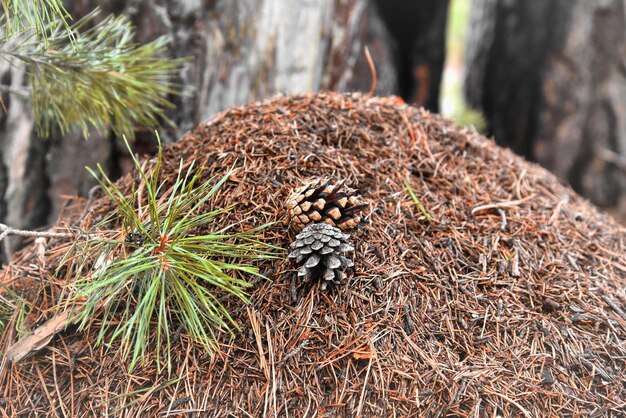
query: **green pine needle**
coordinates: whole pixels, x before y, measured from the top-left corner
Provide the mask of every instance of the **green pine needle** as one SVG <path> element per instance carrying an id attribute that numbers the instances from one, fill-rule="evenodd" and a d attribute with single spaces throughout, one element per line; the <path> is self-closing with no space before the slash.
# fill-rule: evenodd
<path id="1" fill-rule="evenodd" d="M 215 209 L 209 212 L 199 211 L 229 178 L 233 169 L 220 179 L 203 180 L 202 171 L 195 168 L 193 162 L 186 170 L 181 160 L 178 176 L 171 185 L 159 179 L 162 156 L 160 145 L 155 168 L 147 173 L 133 156 L 135 166 L 144 185 L 127 196 L 110 180 L 98 165 L 98 172 L 90 171 L 97 178 L 108 197 L 116 204 L 115 214 L 97 225 L 97 237 L 77 242 L 63 262 L 78 279 L 73 283 L 74 295 L 70 302 L 83 305 L 72 321 L 84 328 L 92 326 L 95 317 L 102 311 L 97 343 L 111 344 L 119 339 L 123 358 L 130 358 L 130 370 L 151 350 L 155 350 L 160 368 L 165 357 L 169 366 L 171 337 L 180 323 L 191 339 L 211 352 L 217 347 L 216 334 L 218 330 L 232 332 L 238 327 L 223 303 L 227 296 L 248 303 L 246 289 L 251 285 L 245 277 L 256 276 L 263 277 L 251 263 L 256 260 L 277 258 L 282 250 L 262 242 L 259 234 L 269 223 L 244 232 L 233 231 L 237 225 L 212 227 L 230 208 Z M 122 230 L 110 229 L 120 223 Z M 199 230 L 212 232 L 198 235 Z M 143 192 L 144 201 L 138 201 Z"/>
<path id="2" fill-rule="evenodd" d="M 146 44 L 134 43 L 134 28 L 125 16 L 108 16 L 98 23 L 93 22 L 99 12 L 97 10 L 73 25 L 69 33 L 58 26 L 50 29 L 46 43 L 41 43 L 35 35 L 28 37 L 11 48 L 0 52 L 5 57 L 25 62 L 32 92 L 32 101 L 40 135 L 48 136 L 55 125 L 64 133 L 78 127 L 87 138 L 91 126 L 104 134 L 110 127 L 118 135 L 132 136 L 137 127 L 158 127 L 162 122 L 174 126 L 173 122 L 168 119 L 163 110 L 175 107 L 166 97 L 177 93 L 178 88 L 171 80 L 185 59 L 165 59 L 167 40 L 164 36 Z"/>
<path id="3" fill-rule="evenodd" d="M 428 213 L 423 205 L 419 199 L 418 199 L 408 181 L 404 180 L 403 183 L 409 194 L 411 198 L 417 207 L 418 209 L 426 219 L 430 222 L 434 222 L 434 220 L 432 216 Z"/>
<path id="4" fill-rule="evenodd" d="M 33 29 L 38 39 L 47 47 L 47 36 L 59 26 L 65 31 L 69 33 L 70 29 L 69 22 L 71 17 L 63 5 L 62 0 L 1 0 L 6 22 L 5 27 L 6 38 L 11 39 Z"/>

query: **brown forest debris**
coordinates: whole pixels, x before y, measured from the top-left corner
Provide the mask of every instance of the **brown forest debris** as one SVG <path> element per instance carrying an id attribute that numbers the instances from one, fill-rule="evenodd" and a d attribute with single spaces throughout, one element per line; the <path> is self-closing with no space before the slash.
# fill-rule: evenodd
<path id="1" fill-rule="evenodd" d="M 69 328 L 33 356 L 0 369 L 0 411 L 7 414 L 92 416 L 96 414 L 147 416 L 186 414 L 202 416 L 374 416 L 623 416 L 626 400 L 626 319 L 623 314 L 626 309 L 626 230 L 562 185 L 549 173 L 472 132 L 457 127 L 441 117 L 407 106 L 394 98 L 372 98 L 360 95 L 320 94 L 277 98 L 264 103 L 228 110 L 165 150 L 164 175 L 175 177 L 181 158 L 206 167 L 210 175 L 223 175 L 234 163 L 239 169 L 211 204 L 238 204 L 225 223 L 247 219 L 243 227 L 284 219 L 284 202 L 291 189 L 309 177 L 333 177 L 358 187 L 368 208 L 363 214 L 367 225 L 353 233 L 355 273 L 341 286 L 322 293 L 317 285 L 292 280 L 298 269 L 287 260 L 265 261 L 258 267 L 273 280 L 255 282 L 249 307 L 229 298 L 222 299 L 242 328 L 234 339 L 222 335 L 221 348 L 212 358 L 188 342 L 183 328 L 170 337 L 176 346 L 171 376 L 158 375 L 153 356 L 130 376 L 114 351 L 92 346 L 97 329 L 87 333 Z M 31 303 L 31 330 L 52 317 L 63 282 L 51 276 L 64 252 L 61 238 L 48 242 L 45 265 L 38 264 L 36 247 L 27 247 L 3 273 L 1 281 Z M 295 237 L 283 222 L 263 232 L 266 241 L 284 247 Z M 86 228 L 112 208 L 105 199 L 96 197 L 81 227 Z M 427 222 L 409 196 L 406 181 L 435 222 Z M 122 190 L 130 190 L 134 178 L 130 174 L 119 181 Z"/>
<path id="2" fill-rule="evenodd" d="M 48 344 L 55 334 L 65 329 L 68 323 L 69 311 L 66 311 L 53 317 L 40 326 L 29 335 L 20 339 L 14 344 L 9 347 L 4 354 L 9 361 L 16 363 L 33 352 L 43 348 Z"/>

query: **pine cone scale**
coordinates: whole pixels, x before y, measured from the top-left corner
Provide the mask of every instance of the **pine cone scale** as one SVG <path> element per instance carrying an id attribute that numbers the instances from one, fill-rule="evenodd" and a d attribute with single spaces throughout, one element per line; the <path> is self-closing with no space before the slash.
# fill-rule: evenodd
<path id="1" fill-rule="evenodd" d="M 318 265 L 321 258 L 320 255 L 316 254 L 311 254 L 311 255 L 307 260 L 304 266 L 304 267 L 309 268 L 310 268 L 314 267 Z"/>
<path id="2" fill-rule="evenodd" d="M 360 197 L 355 190 L 344 186 L 344 181 L 340 181 L 334 184 L 331 179 L 314 182 L 309 182 L 291 192 L 285 204 L 290 221 L 291 226 L 298 231 L 310 224 L 320 222 L 325 222 L 342 230 L 348 230 L 356 227 L 361 221 L 359 214 L 367 206 L 360 203 Z"/>

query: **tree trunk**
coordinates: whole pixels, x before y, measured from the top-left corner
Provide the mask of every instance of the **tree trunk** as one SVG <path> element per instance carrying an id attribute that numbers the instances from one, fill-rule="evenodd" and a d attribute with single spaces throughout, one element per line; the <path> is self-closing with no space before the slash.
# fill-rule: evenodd
<path id="1" fill-rule="evenodd" d="M 434 112 L 439 112 L 439 93 L 445 58 L 445 40 L 448 4 L 448 0 L 375 0 L 378 11 L 395 42 L 395 68 L 397 73 L 399 94 L 407 101 L 418 106 L 423 106 Z"/>
<path id="2" fill-rule="evenodd" d="M 626 0 L 474 0 L 466 61 L 465 93 L 469 103 L 484 112 L 496 141 L 533 160 L 540 162 L 595 203 L 613 211 L 622 219 L 626 219 L 626 99 Z"/>
<path id="3" fill-rule="evenodd" d="M 138 42 L 148 42 L 162 35 L 168 35 L 172 41 L 169 48 L 170 57 L 193 57 L 178 74 L 182 94 L 172 98 L 177 107 L 168 114 L 179 128 L 159 131 L 164 142 L 174 142 L 185 132 L 223 109 L 262 99 L 283 92 L 308 92 L 323 89 L 368 91 L 372 79 L 366 62 L 362 57 L 364 44 L 383 27 L 373 14 L 366 21 L 367 0 L 326 0 L 307 2 L 296 0 L 217 0 L 213 1 L 111 0 L 104 1 L 82 0 L 68 3 L 68 9 L 76 20 L 100 5 L 105 17 L 108 13 L 125 14 L 135 23 Z M 44 140 L 36 136 L 28 101 L 7 92 L 26 89 L 23 68 L 2 64 L 0 75 L 5 88 L 2 96 L 8 112 L 0 117 L 0 221 L 21 228 L 33 228 L 55 220 L 62 206 L 63 196 L 86 193 L 95 184 L 83 168 L 100 162 L 115 176 L 129 168 L 129 161 L 114 135 L 94 135 L 86 142 L 75 133 L 62 137 L 58 134 Z M 384 67 L 389 59 L 388 45 L 379 43 L 371 50 L 375 60 Z M 139 132 L 135 148 L 140 151 L 148 145 L 154 148 L 154 132 Z M 395 84 L 393 77 L 382 77 L 378 92 L 389 93 Z"/>

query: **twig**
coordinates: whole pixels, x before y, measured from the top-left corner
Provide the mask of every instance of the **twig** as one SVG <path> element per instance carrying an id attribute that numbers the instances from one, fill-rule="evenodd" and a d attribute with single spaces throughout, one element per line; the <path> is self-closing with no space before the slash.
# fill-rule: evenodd
<path id="1" fill-rule="evenodd" d="M 598 375 L 601 378 L 606 381 L 610 382 L 614 380 L 604 371 L 604 369 L 596 365 L 587 359 L 581 356 L 580 358 L 579 358 L 582 364 L 591 372 Z"/>
<path id="2" fill-rule="evenodd" d="M 528 410 L 524 408 L 521 404 L 507 396 L 501 393 L 497 392 L 490 392 L 490 394 L 499 396 L 500 397 L 506 400 L 516 407 L 522 412 L 524 416 L 528 418 L 532 418 L 533 416 Z"/>
<path id="3" fill-rule="evenodd" d="M 508 201 L 497 203 L 488 204 L 475 207 L 471 211 L 472 216 L 478 212 L 490 209 L 494 209 L 508 207 L 512 207 L 517 206 L 524 202 L 533 198 L 536 194 L 532 194 L 524 198 L 518 200 Z"/>
<path id="4" fill-rule="evenodd" d="M 290 352 L 285 355 L 283 359 L 278 363 L 281 364 L 292 358 L 297 355 L 300 351 L 308 345 L 309 341 L 305 339 L 294 349 Z"/>
<path id="5" fill-rule="evenodd" d="M 366 389 L 370 372 L 374 356 L 370 357 L 366 373 L 364 380 L 362 389 L 356 414 L 357 417 L 361 416 L 361 412 L 363 407 L 365 394 Z M 371 340 L 370 343 L 370 349 L 372 348 L 371 345 Z"/>
<path id="6" fill-rule="evenodd" d="M 461 381 L 460 387 L 459 387 L 454 396 L 453 401 L 449 404 L 449 408 L 450 407 L 457 403 L 459 400 L 461 396 L 465 391 L 467 387 L 468 381 L 467 377 L 463 377 Z"/>
<path id="7" fill-rule="evenodd" d="M 606 162 L 610 163 L 614 165 L 622 170 L 626 171 L 626 158 L 611 150 L 607 148 L 600 148 L 598 151 L 599 158 Z"/>
<path id="8" fill-rule="evenodd" d="M 0 241 L 2 241 L 6 236 L 10 235 L 14 235 L 28 237 L 58 238 L 73 238 L 81 234 L 76 233 L 64 232 L 36 231 L 16 229 L 4 224 L 0 223 L 0 230 L 2 231 L 0 234 Z"/>
<path id="9" fill-rule="evenodd" d="M 619 307 L 608 295 L 603 295 L 602 298 L 615 312 L 625 320 L 626 320 L 626 312 Z"/>
<path id="10" fill-rule="evenodd" d="M 407 335 L 411 335 L 413 332 L 415 328 L 415 324 L 412 319 L 411 320 L 410 313 L 411 313 L 408 305 L 403 305 L 405 333 L 406 331 Z"/>
<path id="11" fill-rule="evenodd" d="M 96 191 L 102 187 L 99 185 L 95 185 L 89 190 L 88 195 L 87 201 L 84 208 L 79 217 L 72 225 L 76 226 L 80 225 L 86 216 L 90 209 L 94 199 Z"/>
<path id="12" fill-rule="evenodd" d="M 557 221 L 563 205 L 569 202 L 569 198 L 567 195 L 566 197 L 560 200 L 556 206 L 551 217 L 550 218 L 549 223 L 554 226 Z"/>
<path id="13" fill-rule="evenodd" d="M 29 98 L 30 96 L 30 91 L 26 89 L 22 89 L 14 88 L 4 85 L 0 85 L 0 92 L 3 92 L 11 94 L 16 95 L 23 98 Z M 7 112 L 7 111 L 3 104 L 4 111 Z"/>
<path id="14" fill-rule="evenodd" d="M 374 63 L 367 46 L 365 46 L 364 51 L 370 70 L 372 74 L 372 83 L 370 89 L 368 93 L 368 96 L 373 96 L 375 89 L 377 85 L 377 72 Z"/>

